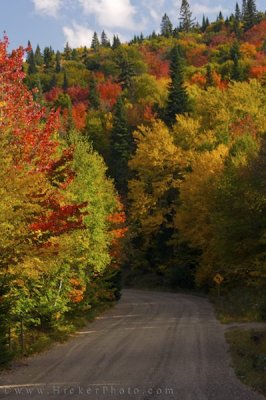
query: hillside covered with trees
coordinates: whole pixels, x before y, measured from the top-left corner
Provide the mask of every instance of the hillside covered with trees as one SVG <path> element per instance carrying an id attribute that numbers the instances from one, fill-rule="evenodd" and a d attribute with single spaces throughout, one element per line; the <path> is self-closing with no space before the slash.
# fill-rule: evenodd
<path id="1" fill-rule="evenodd" d="M 121 43 L 119 37 L 108 38 L 104 31 L 95 35 L 87 47 L 71 48 L 67 42 L 63 52 L 55 51 L 50 47 L 32 49 L 29 41 L 25 63 L 22 48 L 9 54 L 7 37 L 0 42 L 1 126 L 0 154 L 2 162 L 0 208 L 0 300 L 1 349 L 7 349 L 8 332 L 19 327 L 49 329 L 62 323 L 67 315 L 89 309 L 99 302 L 112 301 L 119 297 L 119 275 L 122 266 L 129 285 L 147 278 L 164 285 L 176 288 L 202 288 L 207 290 L 215 286 L 214 278 L 219 274 L 227 291 L 237 288 L 255 288 L 262 297 L 266 280 L 266 64 L 266 14 L 256 9 L 255 0 L 244 0 L 241 5 L 236 4 L 235 13 L 225 18 L 221 12 L 213 23 L 204 15 L 201 25 L 194 20 L 187 0 L 183 0 L 179 16 L 175 22 L 163 14 L 160 33 L 152 32 L 149 37 L 136 36 L 128 43 Z M 266 298 L 260 306 L 261 317 L 266 319 Z"/>

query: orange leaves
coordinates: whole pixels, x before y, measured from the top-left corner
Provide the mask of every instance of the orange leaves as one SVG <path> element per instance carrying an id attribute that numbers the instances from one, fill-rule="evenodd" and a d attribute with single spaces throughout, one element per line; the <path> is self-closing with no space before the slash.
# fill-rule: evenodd
<path id="1" fill-rule="evenodd" d="M 118 98 L 121 93 L 122 89 L 120 85 L 111 81 L 112 80 L 108 80 L 104 82 L 100 82 L 98 85 L 98 89 L 101 100 L 106 104 L 108 108 L 112 108 L 116 103 Z"/>
<path id="2" fill-rule="evenodd" d="M 261 79 L 266 77 L 266 66 L 252 66 L 250 70 L 250 77 L 252 78 Z"/>
<path id="3" fill-rule="evenodd" d="M 72 287 L 70 292 L 69 293 L 69 297 L 71 302 L 74 303 L 79 303 L 83 300 L 86 287 L 79 279 L 75 278 L 71 278 L 69 282 L 70 282 L 71 286 Z"/>
<path id="4" fill-rule="evenodd" d="M 72 115 L 73 121 L 77 130 L 81 130 L 85 128 L 86 124 L 87 108 L 85 104 L 83 103 L 78 103 L 72 107 Z"/>
<path id="5" fill-rule="evenodd" d="M 148 66 L 148 73 L 155 76 L 157 79 L 167 77 L 169 76 L 169 61 L 163 60 L 161 55 L 159 51 L 155 52 L 150 51 L 147 47 L 142 47 L 141 51 Z"/>
<path id="6" fill-rule="evenodd" d="M 265 39 L 266 25 L 266 20 L 263 20 L 258 24 L 254 26 L 249 30 L 245 33 L 245 40 L 250 43 L 256 46 L 257 47 L 261 47 Z"/>

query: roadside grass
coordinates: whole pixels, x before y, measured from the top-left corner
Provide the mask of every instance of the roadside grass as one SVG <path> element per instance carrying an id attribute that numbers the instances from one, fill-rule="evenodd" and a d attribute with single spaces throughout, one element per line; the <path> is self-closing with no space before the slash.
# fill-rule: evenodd
<path id="1" fill-rule="evenodd" d="M 233 290 L 227 292 L 221 291 L 220 297 L 214 289 L 209 296 L 214 305 L 218 319 L 224 324 L 232 322 L 251 322 L 255 321 L 257 322 L 266 321 L 266 291 L 259 288 L 234 288 Z"/>
<path id="2" fill-rule="evenodd" d="M 24 336 L 24 341 L 23 352 L 21 345 L 21 338 L 17 328 L 13 328 L 11 332 L 10 349 L 11 357 L 11 361 L 1 367 L 0 370 L 12 367 L 12 363 L 20 361 L 21 359 L 47 350 L 56 343 L 62 343 L 69 339 L 70 336 L 75 334 L 76 331 L 85 327 L 89 323 L 94 321 L 96 317 L 113 306 L 115 302 L 98 304 L 84 313 L 79 312 L 79 313 L 67 316 L 62 322 L 52 329 L 46 330 L 42 330 L 35 328 L 25 329 Z"/>
<path id="3" fill-rule="evenodd" d="M 257 329 L 255 330 L 244 330 L 236 329 L 226 333 L 226 338 L 229 344 L 232 358 L 232 363 L 235 370 L 236 374 L 241 381 L 266 396 L 266 330 Z"/>

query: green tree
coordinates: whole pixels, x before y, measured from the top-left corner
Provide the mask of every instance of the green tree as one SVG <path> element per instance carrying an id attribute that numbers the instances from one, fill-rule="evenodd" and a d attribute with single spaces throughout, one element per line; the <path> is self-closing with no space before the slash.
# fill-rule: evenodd
<path id="1" fill-rule="evenodd" d="M 43 61 L 43 56 L 41 52 L 40 46 L 38 44 L 35 51 L 35 59 L 36 65 L 40 66 L 43 65 L 44 59 Z"/>
<path id="2" fill-rule="evenodd" d="M 98 51 L 100 47 L 100 42 L 98 38 L 97 32 L 94 32 L 91 44 L 91 49 L 95 50 L 93 51 Z"/>
<path id="3" fill-rule="evenodd" d="M 243 17 L 244 27 L 245 30 L 247 30 L 253 27 L 257 22 L 257 11 L 256 4 L 255 0 L 247 0 Z"/>
<path id="4" fill-rule="evenodd" d="M 101 46 L 104 47 L 110 47 L 110 41 L 109 41 L 107 36 L 105 32 L 106 31 L 102 31 L 101 38 Z"/>
<path id="5" fill-rule="evenodd" d="M 58 50 L 56 53 L 56 64 L 55 71 L 56 73 L 60 73 L 61 71 L 61 54 Z"/>
<path id="6" fill-rule="evenodd" d="M 179 16 L 180 22 L 180 26 L 181 30 L 186 31 L 184 32 L 189 32 L 194 25 L 194 21 L 192 18 L 192 13 L 190 10 L 190 6 L 188 0 L 182 0 L 180 11 L 180 18 Z"/>
<path id="7" fill-rule="evenodd" d="M 165 13 L 163 17 L 162 16 L 161 27 L 161 35 L 167 37 L 168 37 L 172 36 L 173 32 L 173 26 L 170 20 L 170 19 L 166 13 Z"/>
<path id="8" fill-rule="evenodd" d="M 205 87 L 207 88 L 211 86 L 214 86 L 214 81 L 212 69 L 210 65 L 210 64 L 207 65 L 206 78 L 206 83 Z"/>
<path id="9" fill-rule="evenodd" d="M 67 42 L 64 49 L 64 54 L 63 52 L 65 60 L 71 60 L 71 54 L 72 50 L 68 42 Z"/>
<path id="10" fill-rule="evenodd" d="M 97 84 L 96 79 L 92 76 L 89 81 L 89 99 L 90 107 L 95 108 L 93 109 L 98 109 L 98 108 L 100 104 L 99 93 L 98 95 Z"/>
<path id="11" fill-rule="evenodd" d="M 180 55 L 179 50 L 176 45 L 171 52 L 171 57 L 170 72 L 171 82 L 169 85 L 169 91 L 167 103 L 165 111 L 165 121 L 168 125 L 172 125 L 175 123 L 176 115 L 185 113 L 191 110 L 189 97 L 186 90 L 184 80 L 184 75 L 183 64 Z"/>
<path id="12" fill-rule="evenodd" d="M 118 35 L 114 35 L 113 39 L 112 48 L 113 49 L 115 49 L 121 46 L 121 42 Z"/>
<path id="13" fill-rule="evenodd" d="M 28 52 L 27 61 L 29 65 L 28 69 L 28 73 L 29 75 L 34 74 L 37 72 L 36 62 L 35 61 L 35 56 L 33 50 L 31 50 Z"/>
<path id="14" fill-rule="evenodd" d="M 51 47 L 50 45 L 50 47 L 46 47 L 45 46 L 43 55 L 44 59 L 44 64 L 46 69 L 48 69 L 52 67 L 53 59 L 53 55 L 54 53 Z"/>
<path id="15" fill-rule="evenodd" d="M 125 194 L 127 190 L 128 168 L 128 161 L 130 157 L 132 149 L 132 138 L 127 122 L 126 113 L 123 101 L 121 97 L 119 97 L 116 104 L 114 111 L 113 120 L 113 128 L 111 132 L 110 143 L 111 148 L 110 153 L 110 171 L 111 175 L 115 180 L 116 185 L 117 189 L 120 193 Z"/>
<path id="16" fill-rule="evenodd" d="M 66 92 L 69 86 L 67 75 L 66 71 L 64 71 L 63 81 L 62 88 L 64 92 Z"/>

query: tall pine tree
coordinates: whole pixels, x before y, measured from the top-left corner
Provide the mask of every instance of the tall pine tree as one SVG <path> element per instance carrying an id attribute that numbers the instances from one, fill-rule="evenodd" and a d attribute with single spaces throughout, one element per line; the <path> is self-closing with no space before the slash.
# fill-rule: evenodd
<path id="1" fill-rule="evenodd" d="M 172 36 L 173 32 L 173 26 L 166 12 L 162 18 L 161 27 L 161 35 L 165 37 L 169 37 Z"/>
<path id="2" fill-rule="evenodd" d="M 247 30 L 253 27 L 257 22 L 257 11 L 256 4 L 255 0 L 247 0 L 243 17 L 244 27 L 245 30 Z"/>
<path id="3" fill-rule="evenodd" d="M 184 73 L 182 60 L 177 45 L 171 50 L 171 57 L 170 72 L 171 82 L 169 86 L 169 91 L 164 120 L 170 126 L 174 124 L 176 119 L 176 114 L 182 114 L 190 111 L 191 107 L 189 97 L 186 90 L 184 80 Z"/>
<path id="4" fill-rule="evenodd" d="M 95 51 L 99 50 L 100 46 L 100 44 L 97 33 L 95 32 L 94 32 L 91 44 L 91 49 L 93 49 Z"/>
<path id="5" fill-rule="evenodd" d="M 189 32 L 194 25 L 194 21 L 192 18 L 192 13 L 190 10 L 190 6 L 188 0 L 182 0 L 180 11 L 180 29 L 186 32 Z"/>
<path id="6" fill-rule="evenodd" d="M 128 162 L 131 154 L 132 144 L 132 137 L 128 127 L 125 109 L 123 101 L 121 97 L 119 97 L 116 104 L 114 111 L 113 122 L 113 128 L 111 134 L 110 168 L 111 176 L 114 178 L 117 190 L 122 194 L 126 194 L 127 190 L 128 170 Z"/>

